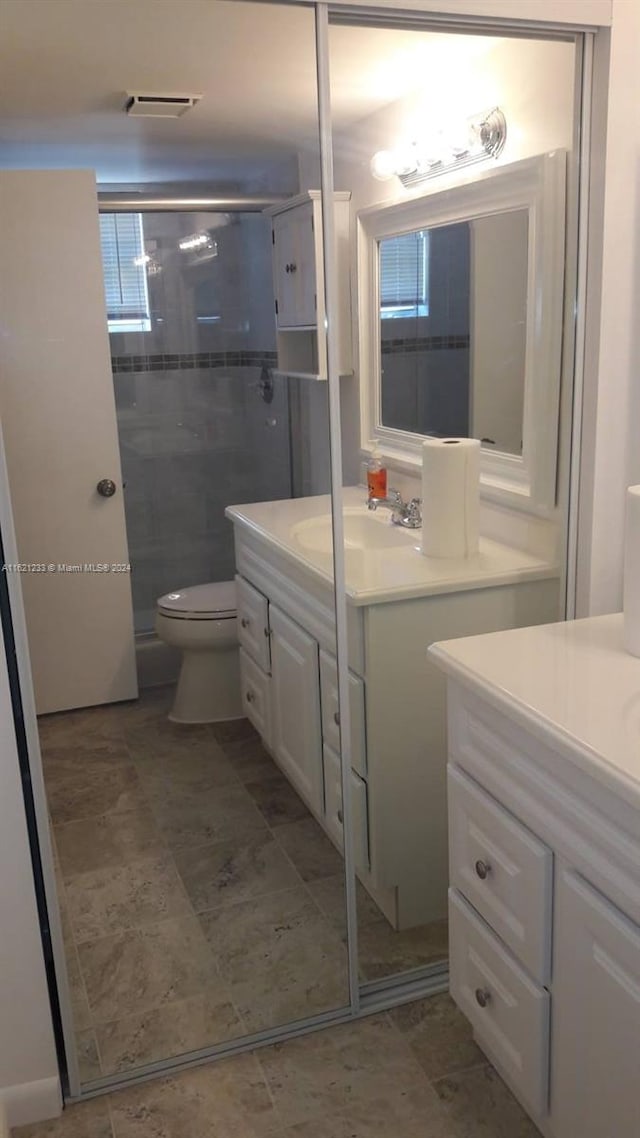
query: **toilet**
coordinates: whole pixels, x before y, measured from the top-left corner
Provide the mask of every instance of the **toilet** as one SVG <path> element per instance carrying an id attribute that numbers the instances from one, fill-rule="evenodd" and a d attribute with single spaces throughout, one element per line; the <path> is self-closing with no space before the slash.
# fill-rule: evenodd
<path id="1" fill-rule="evenodd" d="M 158 639 L 182 651 L 182 663 L 173 706 L 169 716 L 171 721 L 187 724 L 208 723 L 242 717 L 235 582 L 225 581 L 192 586 L 168 593 L 158 599 L 155 626 Z"/>

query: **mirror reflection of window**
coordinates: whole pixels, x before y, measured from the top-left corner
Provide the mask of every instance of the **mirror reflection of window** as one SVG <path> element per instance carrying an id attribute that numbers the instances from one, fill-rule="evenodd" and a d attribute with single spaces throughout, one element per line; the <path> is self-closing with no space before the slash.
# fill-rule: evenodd
<path id="1" fill-rule="evenodd" d="M 380 255 L 380 318 L 392 318 L 425 317 L 429 315 L 428 281 L 429 277 L 429 232 L 422 230 L 387 238 L 379 243 Z"/>

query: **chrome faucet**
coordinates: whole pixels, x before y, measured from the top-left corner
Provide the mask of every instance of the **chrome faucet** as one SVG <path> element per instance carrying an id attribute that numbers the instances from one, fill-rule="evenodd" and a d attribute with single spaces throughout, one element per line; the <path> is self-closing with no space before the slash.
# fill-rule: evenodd
<path id="1" fill-rule="evenodd" d="M 414 529 L 420 528 L 422 523 L 420 498 L 413 498 L 405 503 L 397 490 L 389 489 L 385 498 L 369 497 L 367 503 L 369 510 L 375 510 L 380 507 L 391 509 L 391 523 L 407 528 Z"/>

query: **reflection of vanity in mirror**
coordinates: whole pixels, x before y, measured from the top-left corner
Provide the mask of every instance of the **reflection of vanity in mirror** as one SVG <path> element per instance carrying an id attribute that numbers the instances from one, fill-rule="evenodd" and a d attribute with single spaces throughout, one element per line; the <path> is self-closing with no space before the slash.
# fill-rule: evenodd
<path id="1" fill-rule="evenodd" d="M 360 214 L 359 280 L 360 374 L 370 376 L 362 398 L 364 439 L 374 438 L 391 459 L 402 457 L 405 491 L 419 471 L 422 435 L 478 435 L 485 440 L 484 490 L 544 516 L 530 521 L 520 542 L 501 528 L 504 510 L 486 500 L 479 553 L 466 559 L 427 558 L 420 553 L 420 532 L 393 526 L 389 510 L 368 511 L 362 487 L 343 489 L 349 663 L 352 834 L 357 875 L 365 891 L 359 895 L 359 966 L 364 982 L 431 964 L 446 957 L 447 833 L 444 683 L 427 656 L 428 645 L 440 639 L 556 620 L 561 604 L 552 499 L 543 497 L 555 480 L 555 441 L 550 469 L 545 466 L 545 446 L 531 450 L 538 415 L 557 398 L 561 328 L 563 155 L 522 162 L 463 186 Z M 343 825 L 336 667 L 330 498 L 314 497 L 288 502 L 233 507 L 228 511 L 235 528 L 244 709 L 276 760 L 334 844 L 342 849 Z M 547 433 L 555 440 L 558 417 L 547 418 Z M 530 300 L 546 292 L 536 320 Z"/>

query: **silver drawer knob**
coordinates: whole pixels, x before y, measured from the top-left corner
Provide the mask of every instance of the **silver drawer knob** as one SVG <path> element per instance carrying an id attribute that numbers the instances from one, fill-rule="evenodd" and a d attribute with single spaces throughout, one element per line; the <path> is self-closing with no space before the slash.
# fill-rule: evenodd
<path id="1" fill-rule="evenodd" d="M 254 696 L 253 694 L 250 690 L 246 692 L 246 697 L 245 695 L 246 701 L 251 704 L 254 700 Z"/>
<path id="2" fill-rule="evenodd" d="M 491 865 L 479 859 L 475 863 L 475 870 L 477 875 L 481 880 L 485 880 L 491 872 Z"/>
<path id="3" fill-rule="evenodd" d="M 481 1008 L 486 1008 L 491 999 L 491 994 L 488 989 L 477 988 L 475 991 L 475 995 L 476 1001 Z"/>
<path id="4" fill-rule="evenodd" d="M 241 618 L 241 626 L 244 630 L 245 629 L 249 627 L 250 621 L 246 618 Z"/>
<path id="5" fill-rule="evenodd" d="M 334 722 L 336 726 L 340 726 L 340 715 L 339 711 L 336 711 L 333 716 Z"/>

